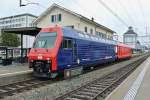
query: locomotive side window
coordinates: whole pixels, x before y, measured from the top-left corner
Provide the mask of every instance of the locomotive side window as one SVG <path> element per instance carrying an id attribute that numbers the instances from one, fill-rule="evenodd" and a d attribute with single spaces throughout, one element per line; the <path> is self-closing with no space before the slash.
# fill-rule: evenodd
<path id="1" fill-rule="evenodd" d="M 72 48 L 72 41 L 70 40 L 68 40 L 68 48 Z"/>
<path id="2" fill-rule="evenodd" d="M 67 48 L 67 40 L 63 40 L 62 44 L 62 48 Z"/>
<path id="3" fill-rule="evenodd" d="M 63 39 L 61 46 L 61 48 L 72 48 L 72 40 L 70 39 Z"/>

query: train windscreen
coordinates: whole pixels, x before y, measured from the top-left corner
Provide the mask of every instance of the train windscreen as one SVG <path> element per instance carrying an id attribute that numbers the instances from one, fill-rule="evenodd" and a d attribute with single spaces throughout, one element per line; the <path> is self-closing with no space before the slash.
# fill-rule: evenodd
<path id="1" fill-rule="evenodd" d="M 46 32 L 41 32 L 38 37 L 37 37 L 33 46 L 33 48 L 54 48 L 55 46 L 56 39 L 57 37 L 57 33 L 55 32 L 50 32 L 52 33 Z"/>

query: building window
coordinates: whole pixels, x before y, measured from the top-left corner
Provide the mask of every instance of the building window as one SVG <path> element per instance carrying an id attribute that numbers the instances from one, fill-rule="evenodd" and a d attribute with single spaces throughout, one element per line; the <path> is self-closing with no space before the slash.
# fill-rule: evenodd
<path id="1" fill-rule="evenodd" d="M 103 33 L 101 33 L 102 38 L 105 38 L 103 39 L 107 38 L 107 35 Z"/>
<path id="2" fill-rule="evenodd" d="M 85 26 L 84 31 L 87 32 L 87 27 L 86 28 Z"/>
<path id="3" fill-rule="evenodd" d="M 65 26 L 73 29 L 74 29 L 74 25 L 69 25 L 71 26 Z"/>
<path id="4" fill-rule="evenodd" d="M 99 33 L 99 35 L 102 39 L 103 37 L 103 33 Z"/>
<path id="5" fill-rule="evenodd" d="M 22 18 L 20 19 L 23 21 L 26 19 Z"/>
<path id="6" fill-rule="evenodd" d="M 56 14 L 58 15 L 52 15 L 51 18 L 51 22 L 60 22 L 62 19 L 62 15 L 60 14 Z"/>
<path id="7" fill-rule="evenodd" d="M 93 29 L 90 29 L 90 33 L 93 34 Z"/>
<path id="8" fill-rule="evenodd" d="M 62 17 L 61 14 L 58 14 L 58 21 L 61 21 Z"/>
<path id="9" fill-rule="evenodd" d="M 110 36 L 110 40 L 113 40 L 113 36 Z"/>
<path id="10" fill-rule="evenodd" d="M 54 22 L 54 15 L 52 15 L 51 18 L 51 22 Z"/>
<path id="11" fill-rule="evenodd" d="M 97 31 L 96 30 L 96 35 L 99 36 L 99 32 Z"/>

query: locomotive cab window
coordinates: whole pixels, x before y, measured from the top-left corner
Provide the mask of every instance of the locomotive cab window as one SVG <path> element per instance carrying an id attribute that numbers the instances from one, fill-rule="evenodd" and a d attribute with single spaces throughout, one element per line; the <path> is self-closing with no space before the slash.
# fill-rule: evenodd
<path id="1" fill-rule="evenodd" d="M 54 48 L 55 46 L 56 39 L 57 37 L 57 33 L 55 32 L 50 33 L 48 32 L 44 32 L 40 33 L 38 37 L 37 37 L 33 46 L 33 48 Z"/>
<path id="2" fill-rule="evenodd" d="M 72 44 L 72 40 L 70 39 L 63 39 L 62 43 L 61 44 L 61 48 L 72 48 L 73 47 Z"/>

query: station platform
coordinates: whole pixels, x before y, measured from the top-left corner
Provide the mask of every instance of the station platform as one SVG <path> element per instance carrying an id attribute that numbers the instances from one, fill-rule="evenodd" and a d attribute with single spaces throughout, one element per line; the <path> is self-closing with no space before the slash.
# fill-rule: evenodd
<path id="1" fill-rule="evenodd" d="M 7 74 L 19 72 L 28 71 L 30 70 L 27 63 L 23 64 L 13 64 L 5 66 L 0 65 L 0 76 L 1 76 L 6 74 L 7 76 Z"/>
<path id="2" fill-rule="evenodd" d="M 105 100 L 150 100 L 150 57 L 148 58 L 146 59 L 148 60 L 146 60 L 131 74 L 111 93 Z"/>
<path id="3" fill-rule="evenodd" d="M 28 64 L 11 64 L 13 65 L 4 66 L 0 65 L 0 86 L 10 84 L 21 81 L 26 80 L 28 80 L 32 78 L 32 72 L 33 72 L 30 68 L 29 70 Z"/>

